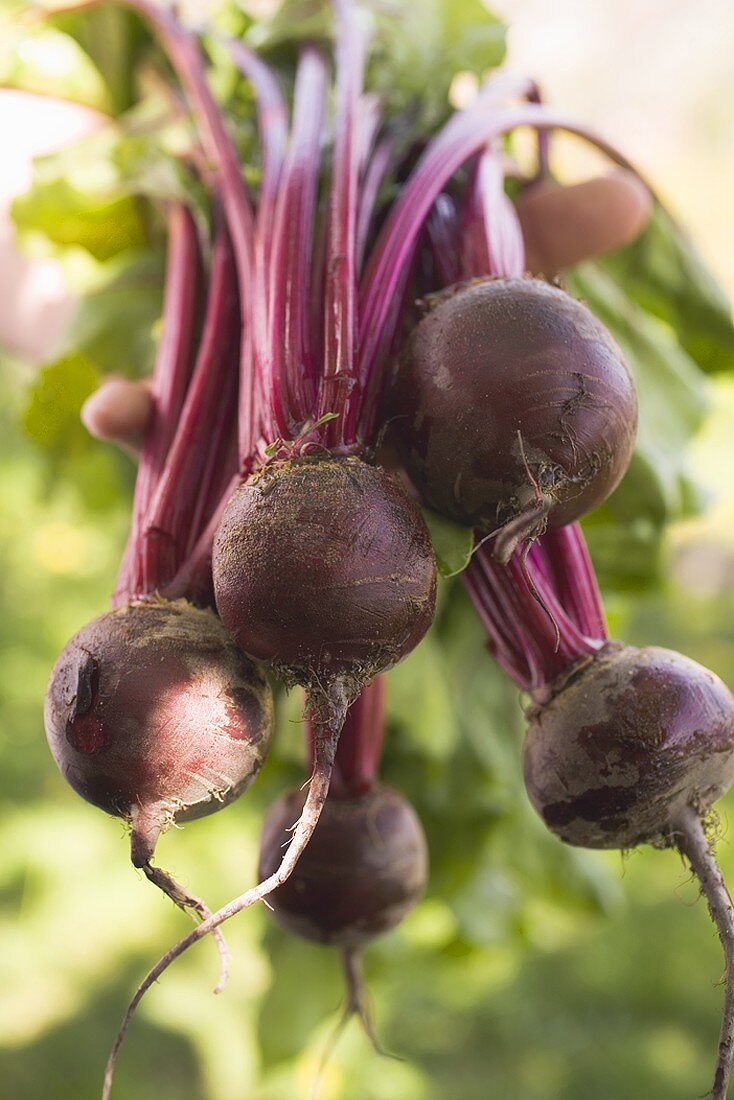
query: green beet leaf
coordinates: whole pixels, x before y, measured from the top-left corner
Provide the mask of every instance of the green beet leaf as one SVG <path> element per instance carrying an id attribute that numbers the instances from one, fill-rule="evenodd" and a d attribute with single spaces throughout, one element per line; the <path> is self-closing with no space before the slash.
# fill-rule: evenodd
<path id="1" fill-rule="evenodd" d="M 681 345 L 696 363 L 707 373 L 734 369 L 734 328 L 730 303 L 725 293 L 685 232 L 662 207 L 656 206 L 645 230 L 635 242 L 604 261 L 603 266 L 634 300 L 673 328 Z"/>
<path id="2" fill-rule="evenodd" d="M 60 360 L 42 369 L 30 390 L 26 409 L 23 415 L 22 422 L 26 435 L 45 450 L 53 453 L 70 455 L 82 453 L 89 446 L 89 437 L 79 418 L 81 407 L 85 400 L 96 388 L 99 382 L 98 374 L 88 361 L 79 353 Z"/>
<path id="3" fill-rule="evenodd" d="M 473 546 L 473 530 L 449 520 L 432 510 L 423 508 L 423 516 L 431 536 L 439 574 L 444 577 L 453 576 L 462 571 L 469 563 Z"/>
<path id="4" fill-rule="evenodd" d="M 680 345 L 671 329 L 625 294 L 612 278 L 598 266 L 587 264 L 580 267 L 571 279 L 572 288 L 609 329 L 620 345 L 636 380 L 640 411 L 637 450 L 629 471 L 610 503 L 614 516 L 628 523 L 644 517 L 660 525 L 688 515 L 693 497 L 686 463 L 685 446 L 702 424 L 707 406 L 707 383 L 697 365 Z"/>

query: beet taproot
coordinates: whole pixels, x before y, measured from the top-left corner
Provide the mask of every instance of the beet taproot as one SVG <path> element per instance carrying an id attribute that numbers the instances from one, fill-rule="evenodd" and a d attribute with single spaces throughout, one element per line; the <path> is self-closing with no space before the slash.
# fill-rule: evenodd
<path id="1" fill-rule="evenodd" d="M 286 931 L 309 941 L 338 948 L 347 992 L 342 1015 L 325 1053 L 322 1068 L 340 1032 L 348 1019 L 356 1014 L 375 1049 L 381 1052 L 368 1006 L 362 966 L 362 950 L 367 943 L 396 927 L 424 894 L 428 871 L 428 851 L 424 832 L 415 811 L 405 797 L 394 789 L 375 781 L 367 791 L 346 796 L 330 793 L 312 837 L 288 879 L 268 896 L 273 919 Z M 259 879 L 268 879 L 278 867 L 294 821 L 300 816 L 305 798 L 304 791 L 296 787 L 280 796 L 267 812 L 260 838 Z"/>
<path id="2" fill-rule="evenodd" d="M 637 648 L 609 642 L 597 655 L 575 667 L 551 687 L 550 698 L 537 707 L 526 732 L 523 755 L 525 783 L 530 800 L 550 831 L 567 844 L 589 848 L 628 849 L 644 843 L 679 849 L 698 878 L 723 948 L 726 963 L 724 1007 L 712 1087 L 711 1100 L 725 1100 L 734 1056 L 734 907 L 714 855 L 706 818 L 716 800 L 728 790 L 734 780 L 734 697 L 717 676 L 697 663 L 673 651 L 656 647 Z"/>

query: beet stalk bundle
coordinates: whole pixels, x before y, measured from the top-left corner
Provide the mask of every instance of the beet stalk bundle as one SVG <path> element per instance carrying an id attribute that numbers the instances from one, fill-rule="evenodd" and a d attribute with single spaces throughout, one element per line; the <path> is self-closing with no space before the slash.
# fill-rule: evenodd
<path id="1" fill-rule="evenodd" d="M 507 78 L 487 84 L 426 143 L 414 168 L 399 176 L 400 192 L 374 231 L 377 197 L 395 153 L 389 122 L 363 88 L 367 44 L 349 0 L 337 0 L 332 140 L 327 173 L 323 167 L 331 72 L 324 50 L 308 43 L 299 52 L 290 120 L 274 74 L 239 42 L 229 42 L 233 58 L 256 92 L 262 157 L 257 199 L 245 187 L 234 142 L 212 93 L 197 38 L 150 0 L 122 0 L 151 25 L 182 86 L 221 207 L 202 337 L 192 374 L 195 241 L 186 213 L 174 207 L 164 337 L 154 381 L 156 415 L 141 463 L 132 530 L 116 593 L 115 623 L 134 624 L 108 647 L 105 616 L 72 641 L 56 668 L 49 696 L 49 738 L 66 776 L 89 799 L 131 820 L 133 860 L 179 903 L 205 918 L 148 973 L 129 1006 L 108 1063 L 103 1097 L 109 1096 L 116 1054 L 139 1000 L 176 957 L 229 918 L 272 893 L 277 919 L 300 934 L 343 947 L 351 1009 L 365 1015 L 354 955 L 362 941 L 397 922 L 421 891 L 421 833 L 407 806 L 375 781 L 381 733 L 379 677 L 419 643 L 433 617 L 436 582 L 434 553 L 420 511 L 399 480 L 367 460 L 388 420 L 410 476 L 427 505 L 480 532 L 465 580 L 496 659 L 531 698 L 524 767 L 529 796 L 550 829 L 569 844 L 624 848 L 644 841 L 678 847 L 698 874 L 731 964 L 734 921 L 700 818 L 734 778 L 734 701 L 716 677 L 678 654 L 609 642 L 594 577 L 576 520 L 607 497 L 625 473 L 635 442 L 637 403 L 633 381 L 615 342 L 586 308 L 552 285 L 525 278 L 520 224 L 504 192 L 503 136 L 525 126 L 537 133 L 541 175 L 547 159 L 548 131 L 561 128 L 586 138 L 628 170 L 626 159 L 586 129 L 541 105 L 533 82 Z M 242 790 L 260 765 L 270 731 L 270 701 L 259 664 L 307 692 L 312 771 L 306 794 L 288 792 L 273 807 L 264 832 L 259 883 L 212 914 L 150 863 L 157 834 L 172 820 L 204 813 Z M 151 721 L 135 681 L 124 690 L 143 727 L 179 737 L 174 756 L 185 788 L 161 791 L 139 761 L 125 764 L 142 796 L 111 783 L 102 766 L 114 725 L 106 665 L 128 667 L 153 644 L 162 646 Z M 412 281 L 426 241 L 431 254 L 433 299 L 390 369 L 406 320 Z M 378 866 L 364 821 L 377 810 L 415 873 L 396 885 L 389 843 Z M 725 1013 L 713 1096 L 724 1097 L 734 1048 L 734 965 L 729 965 Z M 362 860 L 382 889 L 367 917 L 364 897 L 349 907 L 349 867 Z M 202 771 L 197 728 L 244 762 L 241 772 L 217 757 L 218 785 Z M 334 855 L 331 893 L 316 885 L 323 844 Z M 210 552 L 214 599 L 222 621 L 188 601 L 205 597 Z M 172 656 L 183 646 L 197 667 L 180 669 Z M 209 631 L 200 648 L 177 631 L 183 622 L 186 634 Z"/>

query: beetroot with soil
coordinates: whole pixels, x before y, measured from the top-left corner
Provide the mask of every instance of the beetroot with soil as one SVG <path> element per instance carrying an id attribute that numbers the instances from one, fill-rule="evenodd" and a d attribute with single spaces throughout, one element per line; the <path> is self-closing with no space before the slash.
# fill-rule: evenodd
<path id="1" fill-rule="evenodd" d="M 105 614 L 84 627 L 66 646 L 53 669 L 46 699 L 45 720 L 48 739 L 55 761 L 71 786 L 90 803 L 131 823 L 131 850 L 133 863 L 141 868 L 151 860 L 158 834 L 171 824 L 211 814 L 238 797 L 256 777 L 267 752 L 272 725 L 272 696 L 263 674 L 239 651 L 213 613 L 180 601 L 136 602 Z"/>
<path id="2" fill-rule="evenodd" d="M 557 288 L 536 279 L 500 278 L 456 287 L 429 306 L 426 316 L 416 325 L 403 348 L 386 401 L 386 413 L 410 477 L 426 502 L 443 515 L 486 532 L 500 531 L 494 548 L 505 561 L 519 540 L 578 519 L 609 496 L 627 469 L 636 442 L 637 404 L 634 383 L 617 344 L 584 305 Z"/>
<path id="3" fill-rule="evenodd" d="M 734 698 L 716 675 L 678 653 L 656 647 L 638 648 L 609 644 L 590 662 L 574 668 L 551 687 L 552 697 L 531 715 L 524 743 L 524 775 L 529 798 L 550 830 L 566 843 L 591 848 L 630 848 L 645 842 L 669 844 L 677 822 L 689 806 L 704 815 L 734 781 Z"/>
<path id="4" fill-rule="evenodd" d="M 488 649 L 530 698 L 523 756 L 525 783 L 530 800 L 549 830 L 565 843 L 592 848 L 629 849 L 643 843 L 678 848 L 700 880 L 727 962 L 725 1001 L 711 1097 L 725 1099 L 734 1055 L 734 909 L 711 848 L 705 821 L 714 803 L 734 782 L 734 697 L 713 673 L 678 653 L 656 647 L 636 648 L 609 641 L 590 563 L 578 529 L 570 527 L 546 533 L 531 547 L 523 563 L 523 552 L 517 549 L 507 567 L 497 562 L 486 545 L 477 549 L 464 580 L 488 633 Z"/>
<path id="5" fill-rule="evenodd" d="M 214 580 L 219 610 L 244 650 L 306 688 L 313 746 L 308 793 L 277 803 L 272 835 L 266 836 L 260 882 L 206 918 L 149 972 L 130 1005 L 108 1063 L 104 1094 L 108 1095 L 117 1052 L 133 1012 L 146 990 L 184 950 L 240 911 L 271 894 L 283 921 L 339 944 L 351 959 L 358 943 L 395 922 L 417 896 L 421 878 L 418 833 L 394 804 L 390 824 L 400 851 L 373 850 L 363 817 L 375 797 L 381 807 L 393 797 L 360 773 L 360 789 L 329 791 L 332 768 L 339 774 L 340 731 L 350 705 L 370 678 L 405 655 L 423 636 L 433 613 L 435 574 L 430 544 L 417 509 L 392 479 L 365 462 L 380 435 L 379 414 L 387 369 L 402 330 L 426 222 L 442 189 L 472 179 L 503 178 L 495 144 L 516 125 L 531 125 L 541 131 L 564 124 L 534 103 L 506 106 L 486 87 L 469 110 L 456 115 L 427 143 L 373 237 L 370 232 L 382 171 L 373 180 L 372 133 L 364 112 L 365 38 L 347 0 L 337 4 L 333 128 L 325 127 L 330 70 L 322 49 L 308 42 L 299 52 L 289 129 L 276 80 L 250 58 L 239 61 L 254 83 L 261 123 L 262 169 L 255 205 L 241 174 L 234 145 L 208 88 L 199 46 L 170 13 L 141 0 L 127 2 L 146 17 L 166 48 L 195 119 L 204 158 L 215 174 L 233 247 L 239 293 L 238 485 L 225 508 L 210 509 L 200 537 L 219 526 L 214 549 Z M 576 532 L 562 526 L 608 496 L 626 469 L 635 439 L 635 388 L 614 342 L 583 306 L 547 284 L 507 277 L 461 287 L 438 303 L 416 328 L 403 357 L 417 375 L 404 389 L 405 410 L 389 409 L 414 428 L 429 476 L 410 471 L 434 508 L 498 534 L 491 551 L 479 548 L 465 578 L 496 657 L 540 706 L 564 697 L 557 678 L 603 665 L 607 640 L 591 570 Z M 721 907 L 711 863 L 694 828 L 709 773 L 704 749 L 688 787 L 674 769 L 675 791 L 662 787 L 659 807 L 676 811 L 675 834 L 667 834 L 692 860 L 714 911 Z M 363 860 L 381 888 L 366 898 L 340 845 L 349 836 L 356 865 Z M 415 346 L 444 391 L 423 393 Z M 172 546 L 152 538 L 146 561 L 153 573 Z M 520 276 L 518 240 L 504 239 L 516 266 L 478 274 Z M 537 100 L 537 88 L 510 80 L 509 95 Z M 579 799 L 604 785 L 588 772 L 579 781 Z M 349 823 L 337 817 L 339 799 L 351 808 Z M 318 860 L 320 823 L 328 853 Z M 716 914 L 725 947 L 733 939 Z M 622 704 L 634 708 L 636 701 L 620 690 Z M 725 1052 L 716 1073 L 729 1074 Z M 322 156 L 328 148 L 329 171 L 322 174 Z M 530 545 L 548 527 L 548 542 Z M 319 181 L 327 180 L 320 212 Z M 479 273 L 460 271 L 456 283 Z"/>
<path id="6" fill-rule="evenodd" d="M 269 896 L 275 920 L 287 931 L 311 941 L 354 949 L 395 927 L 418 901 L 424 891 L 427 873 L 427 852 L 424 834 L 414 810 L 400 793 L 378 783 L 362 795 L 352 796 L 329 795 L 309 845 L 289 879 Z M 260 878 L 268 877 L 277 866 L 292 823 L 298 817 L 304 801 L 304 792 L 296 788 L 281 795 L 268 811 L 262 831 L 259 868 Z"/>
<path id="7" fill-rule="evenodd" d="M 213 567 L 217 608 L 227 629 L 248 654 L 269 664 L 288 681 L 303 684 L 316 693 L 319 684 L 343 679 L 347 695 L 403 658 L 423 637 L 433 618 L 436 587 L 435 561 L 430 539 L 417 508 L 395 477 L 356 458 L 303 458 L 268 465 L 236 491 L 227 505 L 214 542 Z"/>

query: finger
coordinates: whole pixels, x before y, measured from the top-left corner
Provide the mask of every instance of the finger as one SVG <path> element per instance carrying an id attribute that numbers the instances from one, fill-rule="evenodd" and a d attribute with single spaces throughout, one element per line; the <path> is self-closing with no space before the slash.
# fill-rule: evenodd
<path id="1" fill-rule="evenodd" d="M 647 223 L 652 207 L 652 198 L 644 184 L 632 173 L 622 168 L 571 186 L 562 186 L 551 181 L 545 181 L 532 185 L 518 197 L 516 205 L 526 243 L 526 264 L 529 271 L 537 274 L 554 272 L 617 249 L 635 239 Z"/>
<path id="2" fill-rule="evenodd" d="M 81 419 L 90 434 L 99 439 L 115 443 L 134 454 L 139 453 L 151 419 L 153 406 L 150 380 L 133 381 L 121 378 L 108 378 L 87 400 L 81 410 Z"/>

